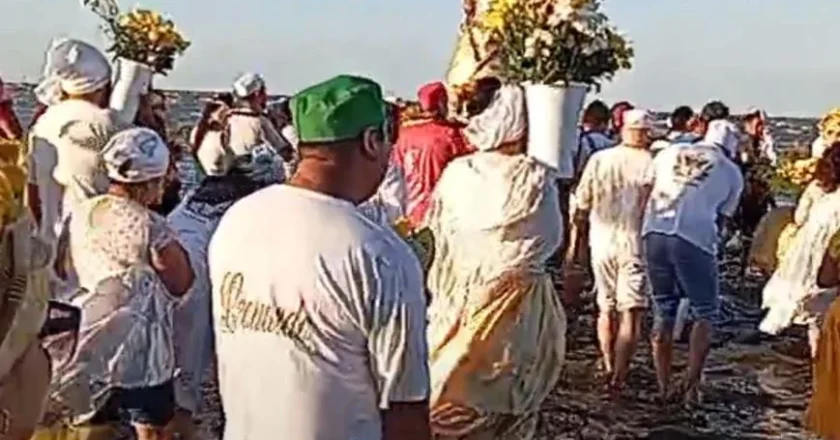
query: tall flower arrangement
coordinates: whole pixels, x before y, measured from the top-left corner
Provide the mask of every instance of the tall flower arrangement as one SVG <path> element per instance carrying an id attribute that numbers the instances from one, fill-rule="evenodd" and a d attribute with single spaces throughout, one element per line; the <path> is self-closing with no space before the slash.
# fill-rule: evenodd
<path id="1" fill-rule="evenodd" d="M 83 3 L 87 6 L 103 20 L 105 33 L 112 40 L 112 44 L 107 50 L 117 58 L 127 59 L 150 67 L 156 73 L 164 75 L 173 68 L 175 59 L 186 51 L 191 43 L 185 39 L 172 20 L 164 18 L 160 13 L 145 9 L 138 9 L 125 13 L 121 12 L 113 0 L 83 0 Z"/>
<path id="2" fill-rule="evenodd" d="M 535 83 L 567 86 L 574 83 L 581 83 L 598 88 L 605 81 L 610 81 L 619 70 L 631 68 L 634 51 L 629 41 L 614 27 L 610 24 L 608 18 L 601 10 L 601 0 L 491 0 L 489 9 L 479 24 L 489 34 L 489 45 L 496 53 L 499 75 L 508 81 L 520 83 Z"/>

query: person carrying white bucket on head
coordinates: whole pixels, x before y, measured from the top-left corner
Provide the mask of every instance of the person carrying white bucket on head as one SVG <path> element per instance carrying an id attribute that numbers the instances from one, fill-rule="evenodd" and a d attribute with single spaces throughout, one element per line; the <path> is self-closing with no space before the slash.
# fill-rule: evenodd
<path id="1" fill-rule="evenodd" d="M 36 94 L 50 105 L 30 132 L 30 151 L 28 159 L 30 191 L 28 200 L 39 222 L 41 234 L 50 241 L 56 241 L 63 219 L 79 204 L 90 197 L 104 193 L 109 183 L 99 154 L 112 134 L 125 127 L 114 112 L 108 108 L 110 93 L 111 67 L 104 55 L 90 44 L 77 40 L 64 39 L 54 42 L 48 53 L 47 75 L 36 89 Z"/>

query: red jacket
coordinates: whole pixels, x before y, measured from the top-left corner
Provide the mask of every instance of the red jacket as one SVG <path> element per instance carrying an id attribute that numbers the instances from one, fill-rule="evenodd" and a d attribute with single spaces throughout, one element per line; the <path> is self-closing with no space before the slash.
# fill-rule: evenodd
<path id="1" fill-rule="evenodd" d="M 408 196 L 407 205 L 408 218 L 415 224 L 422 224 L 435 186 L 447 164 L 456 158 L 475 151 L 465 141 L 458 126 L 449 122 L 437 120 L 427 121 L 401 126 L 398 141 L 394 148 L 392 159 L 404 172 Z"/>

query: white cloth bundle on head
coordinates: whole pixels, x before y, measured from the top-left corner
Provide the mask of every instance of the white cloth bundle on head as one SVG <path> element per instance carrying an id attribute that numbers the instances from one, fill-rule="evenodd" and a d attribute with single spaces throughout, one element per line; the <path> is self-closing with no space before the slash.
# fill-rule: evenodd
<path id="1" fill-rule="evenodd" d="M 467 140 L 477 149 L 483 151 L 493 150 L 504 144 L 522 139 L 526 135 L 527 125 L 527 117 L 524 91 L 521 87 L 514 85 L 505 85 L 497 91 L 491 103 L 485 111 L 471 119 L 464 131 Z"/>
<path id="2" fill-rule="evenodd" d="M 155 131 L 145 128 L 132 128 L 120 132 L 113 136 L 103 150 L 102 155 L 108 177 L 115 181 L 126 183 L 135 183 L 147 181 L 162 177 L 167 173 L 170 157 L 168 147 Z"/>
<path id="3" fill-rule="evenodd" d="M 54 40 L 48 50 L 43 72 L 44 78 L 34 91 L 40 103 L 47 105 L 54 105 L 59 101 L 62 93 L 73 95 L 82 95 L 94 92 L 109 84 L 111 80 L 111 67 L 106 57 L 94 46 L 79 40 L 63 38 Z"/>
<path id="4" fill-rule="evenodd" d="M 723 120 L 715 120 L 710 122 L 704 140 L 707 143 L 715 145 L 723 149 L 727 155 L 731 158 L 737 157 L 739 141 L 739 131 L 737 127 L 729 121 Z"/>
<path id="5" fill-rule="evenodd" d="M 246 98 L 265 87 L 265 83 L 260 75 L 252 73 L 246 73 L 237 78 L 233 85 L 233 92 L 236 97 L 242 99 Z"/>

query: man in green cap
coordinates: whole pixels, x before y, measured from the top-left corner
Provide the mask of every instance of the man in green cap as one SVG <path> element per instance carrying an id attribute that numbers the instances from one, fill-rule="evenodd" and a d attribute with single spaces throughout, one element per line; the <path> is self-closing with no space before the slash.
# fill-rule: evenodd
<path id="1" fill-rule="evenodd" d="M 300 161 L 297 172 L 288 184 L 270 186 L 237 202 L 223 217 L 210 244 L 209 258 L 220 387 L 226 418 L 225 438 L 248 440 L 331 440 L 335 439 L 400 440 L 429 439 L 429 379 L 425 313 L 426 303 L 420 264 L 408 245 L 392 230 L 365 219 L 356 206 L 375 193 L 386 172 L 396 127 L 377 83 L 361 77 L 340 76 L 302 91 L 291 99 L 290 109 L 299 138 Z"/>

